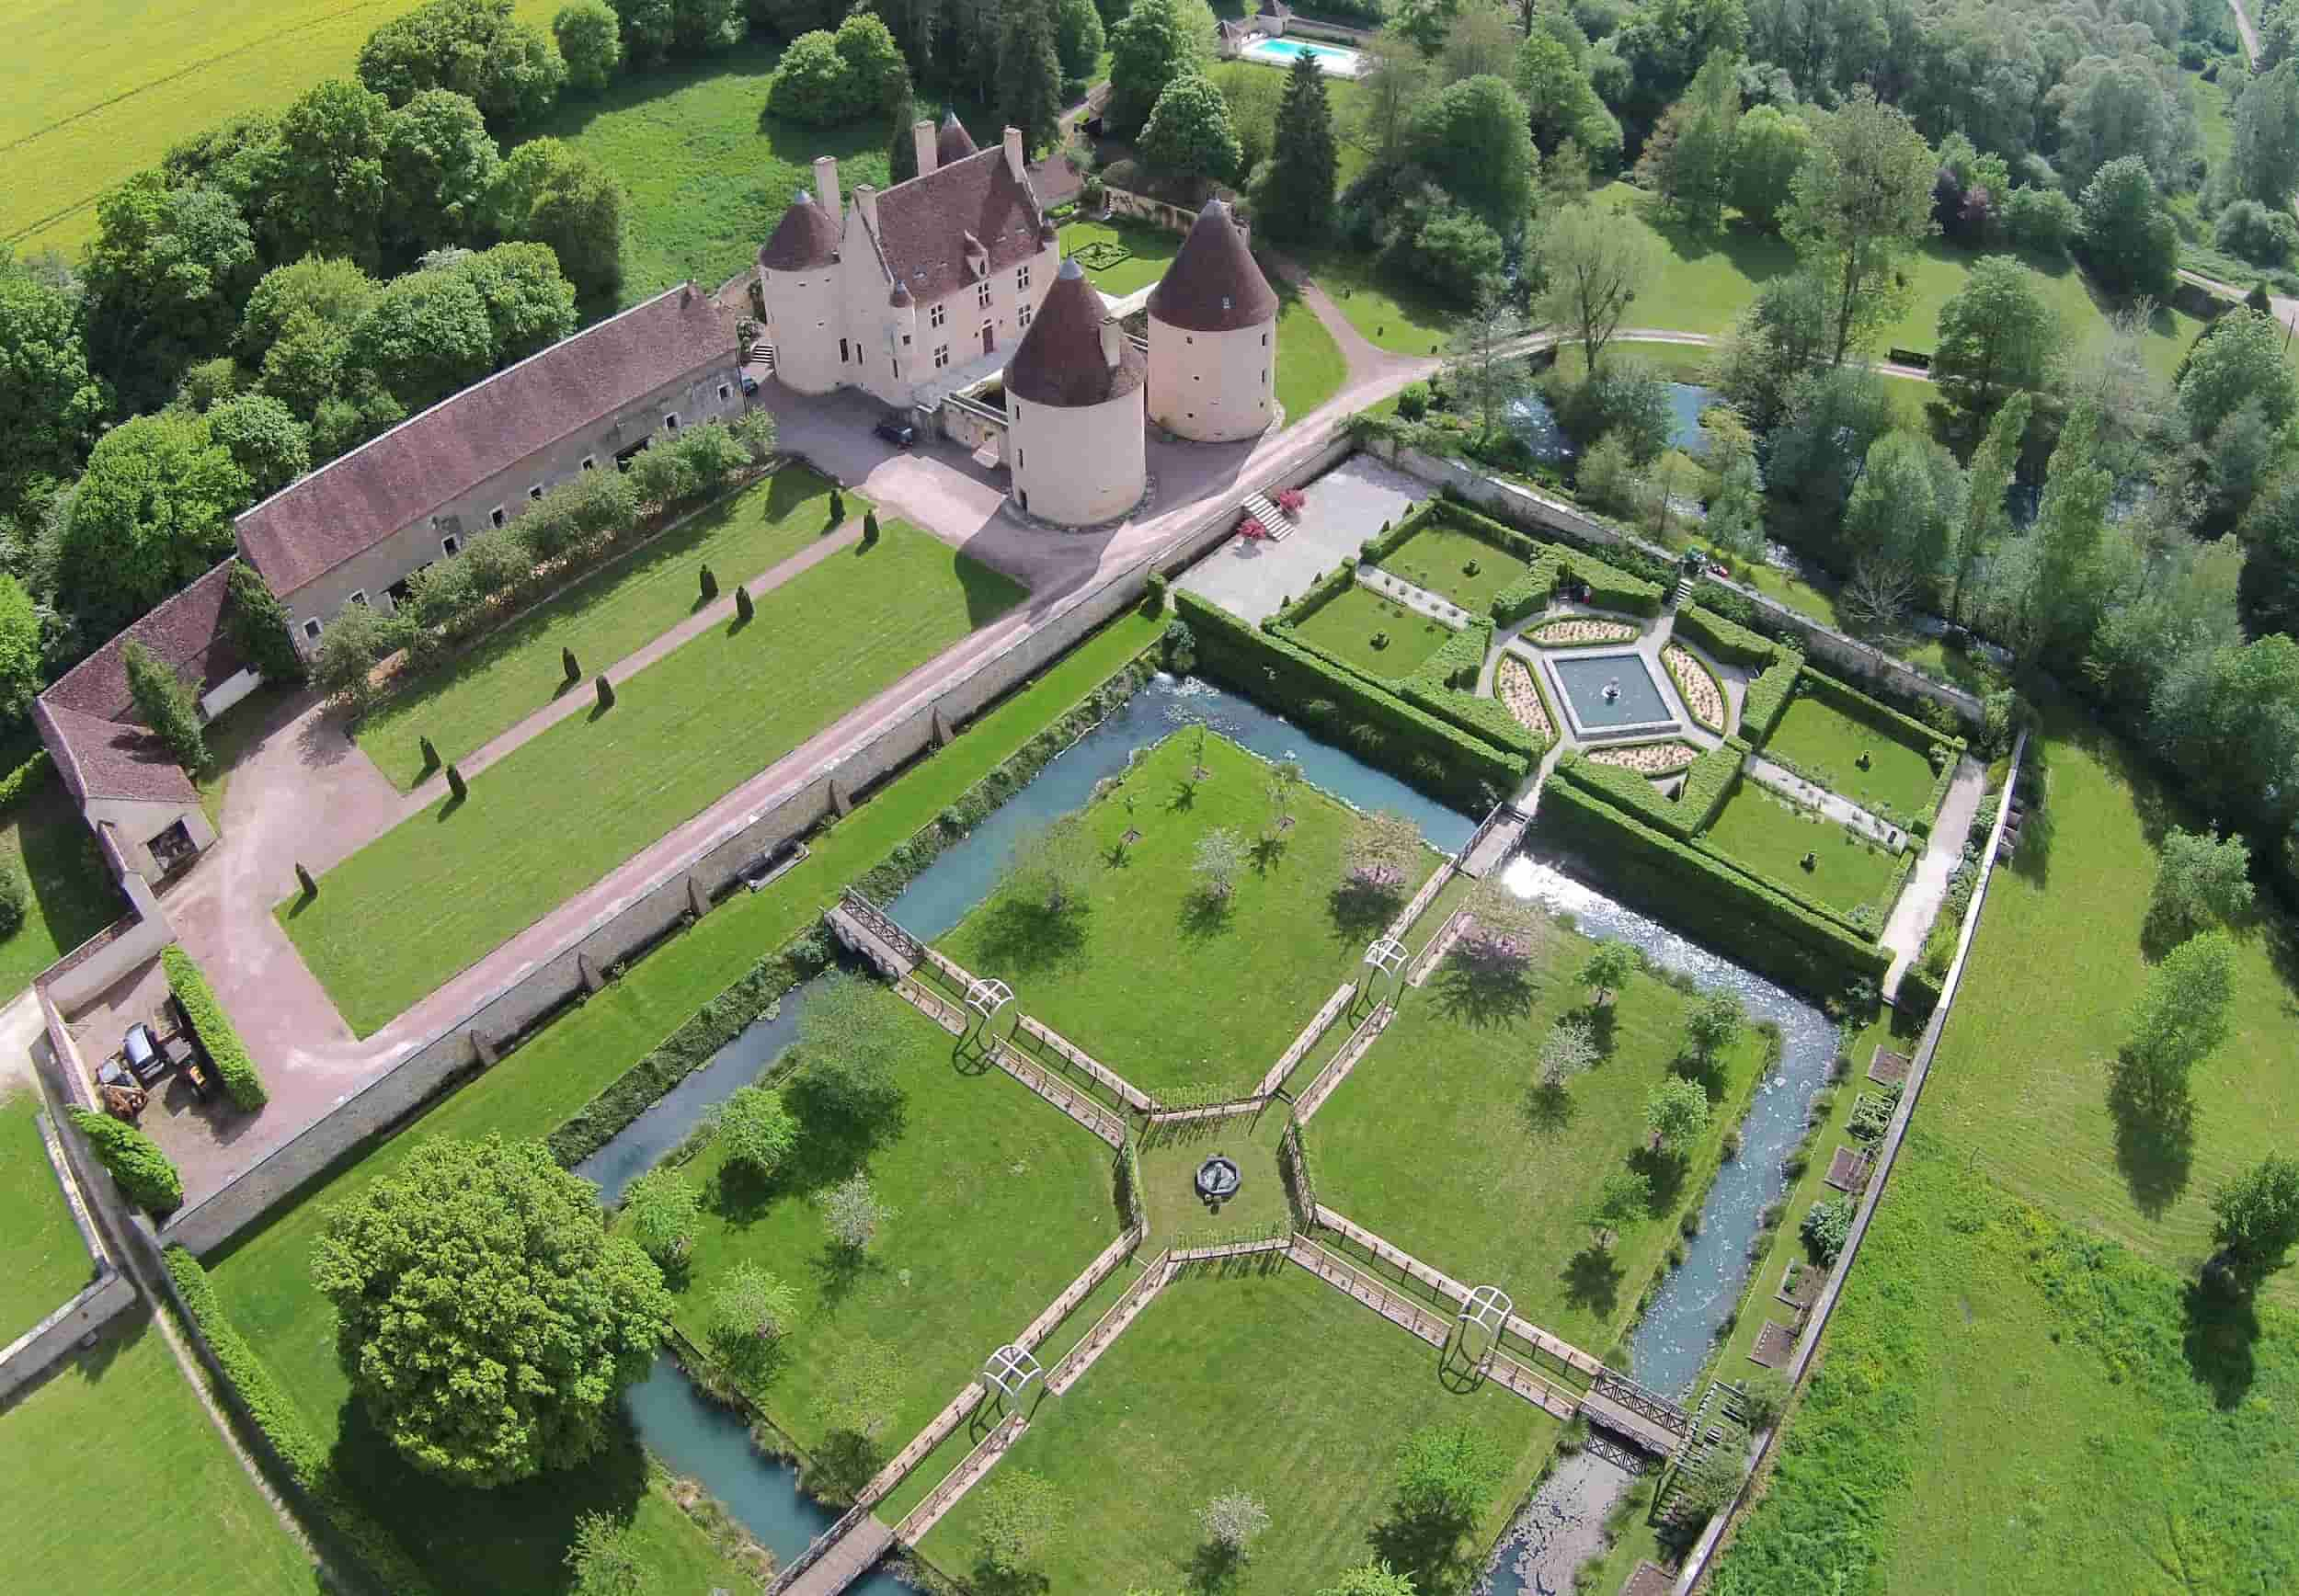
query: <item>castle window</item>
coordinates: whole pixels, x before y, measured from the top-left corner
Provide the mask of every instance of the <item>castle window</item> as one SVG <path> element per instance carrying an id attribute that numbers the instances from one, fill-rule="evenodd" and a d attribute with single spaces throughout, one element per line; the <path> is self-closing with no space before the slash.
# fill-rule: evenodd
<path id="1" fill-rule="evenodd" d="M 1018 309 L 1018 324 L 1025 329 L 1031 323 L 1034 314 L 1033 307 L 1026 303 L 1023 303 Z"/>
<path id="2" fill-rule="evenodd" d="M 590 471 L 596 468 L 596 456 L 586 455 L 580 462 L 580 468 L 584 471 Z"/>
<path id="3" fill-rule="evenodd" d="M 718 385 L 717 395 L 721 402 L 726 402 L 731 397 L 731 387 L 727 384 L 722 383 Z"/>
<path id="4" fill-rule="evenodd" d="M 531 485 L 529 492 L 530 501 L 539 501 L 543 497 L 544 489 L 542 484 Z"/>
<path id="5" fill-rule="evenodd" d="M 1016 287 L 1018 291 L 1025 291 L 1031 287 L 1030 265 L 1026 262 L 1016 268 Z"/>
<path id="6" fill-rule="evenodd" d="M 303 632 L 306 638 L 315 641 L 319 638 L 322 629 L 322 622 L 315 619 L 308 619 L 303 623 Z"/>
<path id="7" fill-rule="evenodd" d="M 460 543 L 457 536 L 450 535 L 441 539 L 440 546 L 444 555 L 452 556 L 459 551 Z"/>
<path id="8" fill-rule="evenodd" d="M 506 507 L 499 506 L 493 508 L 489 514 L 490 522 L 493 527 L 499 529 L 507 524 L 508 517 Z"/>
<path id="9" fill-rule="evenodd" d="M 978 284 L 978 307 L 988 309 L 991 302 L 991 286 L 987 280 Z"/>
<path id="10" fill-rule="evenodd" d="M 849 340 L 845 338 L 840 339 L 841 359 L 841 364 L 848 363 L 850 359 L 850 350 Z"/>
<path id="11" fill-rule="evenodd" d="M 1264 348 L 1268 347 L 1270 339 L 1270 335 L 1265 331 L 1262 336 L 1261 342 Z"/>
<path id="12" fill-rule="evenodd" d="M 936 303 L 929 309 L 929 325 L 932 328 L 940 328 L 945 324 L 946 307 L 941 303 Z"/>
<path id="13" fill-rule="evenodd" d="M 679 430 L 680 419 L 676 413 L 669 413 L 666 415 L 664 424 L 666 432 L 674 434 Z"/>
<path id="14" fill-rule="evenodd" d="M 947 367 L 950 359 L 949 347 L 946 343 L 937 347 L 934 351 L 932 363 L 935 369 L 940 370 Z"/>
<path id="15" fill-rule="evenodd" d="M 355 589 L 349 595 L 348 603 L 364 608 L 368 606 L 369 601 L 365 589 Z"/>

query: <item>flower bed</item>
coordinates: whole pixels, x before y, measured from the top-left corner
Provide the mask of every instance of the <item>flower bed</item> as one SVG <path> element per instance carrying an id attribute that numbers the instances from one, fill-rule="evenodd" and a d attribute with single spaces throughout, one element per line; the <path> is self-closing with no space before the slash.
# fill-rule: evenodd
<path id="1" fill-rule="evenodd" d="M 1634 641 L 1640 634 L 1640 629 L 1628 622 L 1574 617 L 1547 621 L 1529 630 L 1525 635 L 1541 646 L 1554 648 L 1589 646 Z"/>
<path id="2" fill-rule="evenodd" d="M 1703 661 L 1685 646 L 1672 642 L 1663 651 L 1662 658 L 1677 690 L 1696 724 L 1721 736 L 1726 731 L 1728 712 L 1725 696 L 1720 682 Z"/>
<path id="3" fill-rule="evenodd" d="M 1496 693 L 1513 716 L 1545 743 L 1555 739 L 1555 728 L 1527 665 L 1513 656 L 1500 660 L 1493 680 Z"/>
<path id="4" fill-rule="evenodd" d="M 1630 770 L 1648 777 L 1671 775 L 1688 768 L 1698 757 L 1699 749 L 1680 741 L 1670 741 L 1604 747 L 1589 750 L 1587 756 L 1593 761 Z"/>

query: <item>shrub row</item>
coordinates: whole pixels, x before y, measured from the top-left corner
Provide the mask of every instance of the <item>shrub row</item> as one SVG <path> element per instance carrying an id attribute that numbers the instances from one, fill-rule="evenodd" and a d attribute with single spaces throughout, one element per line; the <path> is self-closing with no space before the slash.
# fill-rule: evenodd
<path id="1" fill-rule="evenodd" d="M 1278 712 L 1300 716 L 1313 728 L 1345 735 L 1363 758 L 1391 770 L 1433 797 L 1468 808 L 1485 810 L 1523 783 L 1530 761 L 1461 729 L 1275 633 L 1264 633 L 1195 595 L 1177 590 L 1173 596 L 1177 611 L 1194 629 L 1200 663 L 1208 673 Z"/>
<path id="2" fill-rule="evenodd" d="M 246 1112 L 258 1110 L 268 1102 L 268 1094 L 255 1065 L 243 1042 L 193 958 L 177 943 L 163 950 L 162 962 L 171 991 L 183 1008 L 233 1104 Z"/>
<path id="3" fill-rule="evenodd" d="M 43 747 L 30 756 L 0 779 L 0 810 L 12 805 L 46 781 L 53 770 L 51 757 Z"/>
<path id="4" fill-rule="evenodd" d="M 1710 824 L 1728 793 L 1748 749 L 1735 738 L 1703 752 L 1689 766 L 1678 797 L 1672 802 L 1647 777 L 1624 767 L 1593 760 L 1578 750 L 1568 751 L 1560 760 L 1551 777 L 1577 786 L 1630 813 L 1677 840 L 1688 841 Z"/>
<path id="5" fill-rule="evenodd" d="M 1689 692 L 1677 664 L 1664 653 L 1663 661 L 1687 711 L 1696 724 L 1721 736 L 1726 734 L 1726 727 L 1701 719 L 1694 706 L 1694 695 Z M 1725 707 L 1728 716 L 1730 701 L 1720 679 L 1702 658 L 1687 650 L 1692 668 L 1697 669 L 1707 680 L 1716 695 L 1717 701 Z"/>
<path id="6" fill-rule="evenodd" d="M 1660 613 L 1666 589 L 1650 581 L 1630 574 L 1594 555 L 1577 551 L 1560 551 L 1561 574 L 1585 584 L 1592 591 L 1588 602 L 1597 608 L 1625 611 L 1650 617 Z"/>
<path id="7" fill-rule="evenodd" d="M 425 1596 L 434 1589 L 395 1537 L 367 1513 L 356 1488 L 337 1476 L 327 1453 L 307 1429 L 301 1412 L 231 1320 L 201 1264 L 182 1247 L 170 1245 L 163 1254 L 178 1295 L 212 1355 L 236 1404 L 282 1464 L 326 1528 L 356 1556 L 373 1583 L 400 1596 Z"/>
<path id="8" fill-rule="evenodd" d="M 1697 603 L 1688 603 L 1679 610 L 1673 635 L 1699 647 L 1719 661 L 1746 668 L 1761 668 L 1777 663 L 1785 652 L 1792 652 L 1787 645 L 1722 616 Z"/>
<path id="9" fill-rule="evenodd" d="M 1777 662 L 1766 667 L 1744 690 L 1738 735 L 1756 747 L 1762 747 L 1773 733 L 1793 695 L 1803 662 L 1801 655 L 1784 650 Z M 1682 630 L 1682 615 L 1677 625 Z"/>
<path id="10" fill-rule="evenodd" d="M 1556 828 L 1620 895 L 1667 915 L 1672 924 L 1767 975 L 1817 995 L 1830 996 L 1856 978 L 1880 980 L 1891 963 L 1889 953 L 1713 855 L 1675 838 L 1572 781 L 1548 782 L 1539 813 L 1541 826 Z"/>
<path id="11" fill-rule="evenodd" d="M 183 1203 L 181 1177 L 170 1159 L 146 1134 L 103 1112 L 75 1106 L 70 1111 L 73 1121 L 132 1203 L 155 1215 L 169 1214 Z"/>
<path id="12" fill-rule="evenodd" d="M 1545 751 L 1546 742 L 1535 736 L 1497 699 L 1475 695 L 1473 689 L 1491 644 L 1494 623 L 1481 618 L 1450 637 L 1413 675 L 1391 686 L 1401 698 L 1469 733 L 1533 760 Z"/>

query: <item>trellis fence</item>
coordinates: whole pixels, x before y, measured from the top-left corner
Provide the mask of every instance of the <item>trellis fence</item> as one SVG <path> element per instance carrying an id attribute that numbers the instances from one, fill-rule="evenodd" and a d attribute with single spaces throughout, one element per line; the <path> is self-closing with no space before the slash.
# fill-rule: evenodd
<path id="1" fill-rule="evenodd" d="M 1019 1033 L 1030 1038 L 1041 1050 L 1050 1051 L 1113 1092 L 1125 1105 L 1137 1112 L 1150 1112 L 1155 1106 L 1150 1097 L 1032 1016 L 1024 1014 L 1019 1023 Z"/>
<path id="2" fill-rule="evenodd" d="M 1010 1415 L 989 1432 L 967 1454 L 895 1528 L 894 1538 L 903 1545 L 914 1546 L 982 1475 L 986 1473 L 1028 1428 L 1028 1420 L 1020 1413 Z"/>
<path id="3" fill-rule="evenodd" d="M 1064 1393 L 1081 1376 L 1166 1282 L 1172 1269 L 1170 1254 L 1162 1252 L 1148 1265 L 1081 1340 L 1069 1351 L 1046 1377 L 1047 1389 L 1057 1396 Z"/>
<path id="4" fill-rule="evenodd" d="M 1355 994 L 1355 984 L 1348 981 L 1337 988 L 1259 1084 L 1258 1095 L 1266 1097 L 1275 1093 L 1300 1061 L 1315 1045 L 1333 1021 L 1346 1008 Z"/>
<path id="5" fill-rule="evenodd" d="M 1295 1122 L 1305 1124 L 1358 1063 L 1393 1017 L 1393 1007 L 1382 1002 L 1367 1016 L 1346 1043 L 1324 1067 L 1301 1095 L 1295 1108 Z"/>
<path id="6" fill-rule="evenodd" d="M 1416 956 L 1405 978 L 1407 986 L 1417 988 L 1423 986 L 1437 965 L 1472 923 L 1473 917 L 1466 906 L 1456 910 Z"/>

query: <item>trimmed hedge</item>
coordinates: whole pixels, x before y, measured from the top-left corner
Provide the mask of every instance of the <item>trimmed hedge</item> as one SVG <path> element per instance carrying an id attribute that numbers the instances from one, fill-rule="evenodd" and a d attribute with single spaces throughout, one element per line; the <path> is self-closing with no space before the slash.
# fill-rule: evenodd
<path id="1" fill-rule="evenodd" d="M 1503 588 L 1492 600 L 1491 609 L 1493 619 L 1502 626 L 1514 624 L 1546 608 L 1557 587 L 1561 563 L 1555 553 L 1545 553 L 1537 560 L 1525 576 Z"/>
<path id="2" fill-rule="evenodd" d="M 1941 761 L 1922 813 L 1912 821 L 1907 828 L 1912 836 L 1928 839 L 1937 817 L 1955 778 L 1964 745 L 1962 738 L 1952 743 L 1935 746 L 1949 747 L 1949 756 Z"/>
<path id="3" fill-rule="evenodd" d="M 183 1190 L 179 1172 L 156 1144 L 139 1129 L 94 1110 L 74 1106 L 69 1111 L 73 1121 L 132 1203 L 157 1216 L 170 1213 L 183 1204 Z"/>
<path id="4" fill-rule="evenodd" d="M 1647 777 L 1624 767 L 1592 760 L 1577 748 L 1565 754 L 1554 768 L 1550 788 L 1560 779 L 1631 814 L 1676 840 L 1687 842 L 1714 820 L 1748 750 L 1735 739 L 1702 752 L 1687 770 L 1677 800 L 1665 798 Z"/>
<path id="5" fill-rule="evenodd" d="M 1679 609 L 1673 635 L 1694 644 L 1720 661 L 1745 668 L 1761 668 L 1778 662 L 1784 652 L 1793 652 L 1787 645 L 1715 613 L 1695 602 Z"/>
<path id="6" fill-rule="evenodd" d="M 1880 735 L 1923 748 L 1939 760 L 1930 794 L 1922 812 L 1905 819 L 1905 828 L 1914 838 L 1929 838 L 1933 821 L 1952 781 L 1959 757 L 1967 749 L 1966 740 L 1959 735 L 1951 737 L 1824 672 L 1813 668 L 1801 678 L 1803 690 L 1850 717 L 1874 728 Z"/>
<path id="7" fill-rule="evenodd" d="M 1689 714 L 1696 724 L 1720 736 L 1726 735 L 1727 727 L 1702 720 L 1694 707 L 1694 698 L 1687 690 L 1682 674 L 1674 661 L 1664 649 L 1662 659 Z M 1687 647 L 1685 654 L 1715 691 L 1717 701 L 1729 717 L 1730 700 L 1721 681 L 1704 660 Z"/>
<path id="8" fill-rule="evenodd" d="M 253 1060 L 195 961 L 178 943 L 163 949 L 162 962 L 171 991 L 185 1010 L 226 1092 L 236 1107 L 246 1112 L 259 1110 L 268 1102 L 268 1095 Z"/>
<path id="9" fill-rule="evenodd" d="M 305 1426 L 303 1415 L 228 1317 L 203 1266 L 181 1246 L 169 1245 L 163 1254 L 178 1295 L 221 1370 L 231 1395 L 335 1536 L 353 1552 L 372 1583 L 399 1596 L 427 1596 L 435 1590 L 394 1535 L 368 1514 L 355 1488 L 337 1475 L 328 1455 Z"/>
<path id="10" fill-rule="evenodd" d="M 1649 617 L 1659 614 L 1665 594 L 1660 586 L 1630 574 L 1588 553 L 1573 550 L 1559 552 L 1560 565 L 1566 576 L 1586 584 L 1592 590 L 1589 603 L 1599 609 L 1623 610 Z"/>
<path id="11" fill-rule="evenodd" d="M 45 781 L 53 771 L 52 758 L 43 747 L 30 756 L 0 779 L 0 808 L 5 808 L 22 799 L 34 788 Z"/>
<path id="12" fill-rule="evenodd" d="M 1777 662 L 1764 669 L 1744 690 L 1738 735 L 1756 747 L 1762 747 L 1773 733 L 1793 695 L 1803 663 L 1802 656 L 1789 650 Z"/>
<path id="13" fill-rule="evenodd" d="M 1300 714 L 1305 704 L 1321 699 L 1333 702 L 1344 724 L 1340 727 L 1362 758 L 1390 770 L 1428 794 L 1466 808 L 1482 809 L 1517 789 L 1529 772 L 1530 761 L 1451 724 L 1274 632 L 1263 633 L 1195 595 L 1178 589 L 1172 594 L 1177 612 L 1193 629 L 1201 669 L 1280 712 Z"/>
<path id="14" fill-rule="evenodd" d="M 1675 838 L 1572 781 L 1547 783 L 1537 824 L 1556 829 L 1619 895 L 1665 914 L 1672 925 L 1774 979 L 1825 997 L 1858 977 L 1879 981 L 1889 967 L 1891 954 L 1710 854 Z"/>

